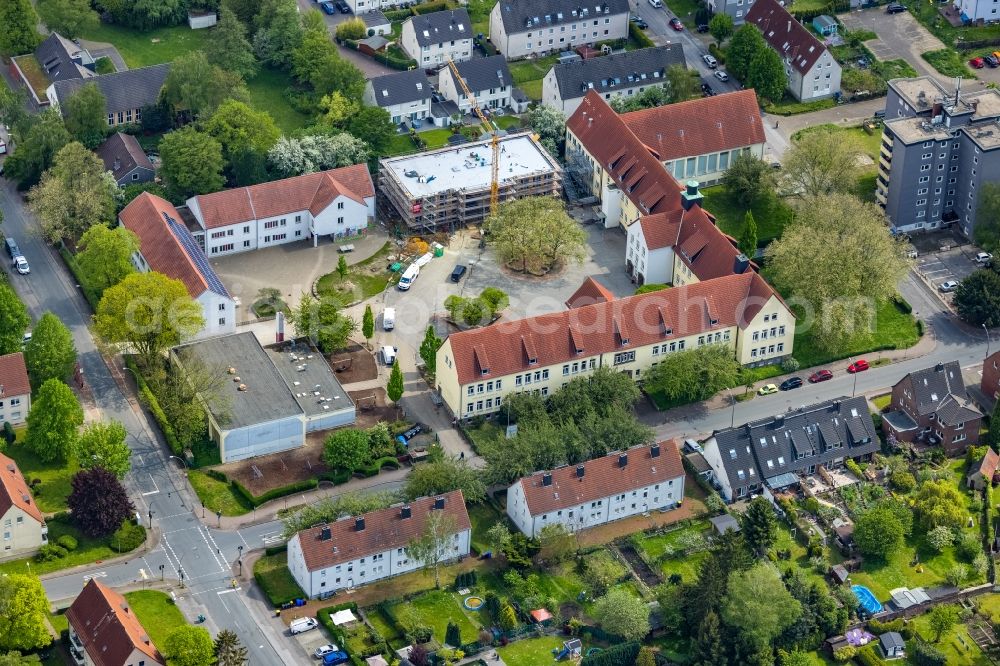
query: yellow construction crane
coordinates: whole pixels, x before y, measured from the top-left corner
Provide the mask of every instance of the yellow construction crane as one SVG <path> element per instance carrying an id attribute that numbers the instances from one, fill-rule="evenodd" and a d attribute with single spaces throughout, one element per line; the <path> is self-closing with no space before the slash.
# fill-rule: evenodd
<path id="1" fill-rule="evenodd" d="M 480 121 L 483 127 L 491 136 L 491 147 L 492 153 L 491 174 L 490 209 L 491 216 L 496 215 L 499 202 L 499 175 L 500 141 L 497 127 L 490 121 L 486 117 L 480 108 L 475 97 L 459 73 L 454 62 L 449 57 L 448 64 L 455 78 L 467 97 L 473 111 Z"/>

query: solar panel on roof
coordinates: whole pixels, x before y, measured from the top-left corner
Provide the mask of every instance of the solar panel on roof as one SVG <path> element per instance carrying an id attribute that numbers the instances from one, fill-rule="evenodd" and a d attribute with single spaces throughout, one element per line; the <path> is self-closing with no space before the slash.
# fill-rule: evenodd
<path id="1" fill-rule="evenodd" d="M 181 245 L 184 251 L 193 262 L 206 281 L 211 291 L 226 297 L 230 296 L 226 288 L 210 265 L 206 256 L 197 242 L 186 227 L 182 225 L 165 213 L 162 213 L 171 232 Z"/>

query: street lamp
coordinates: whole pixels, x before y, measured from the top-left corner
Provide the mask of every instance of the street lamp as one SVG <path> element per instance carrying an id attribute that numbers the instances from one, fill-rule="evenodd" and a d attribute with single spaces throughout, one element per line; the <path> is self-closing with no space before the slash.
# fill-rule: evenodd
<path id="1" fill-rule="evenodd" d="M 218 521 L 218 527 L 221 528 L 221 518 L 222 514 L 221 510 L 216 510 L 216 514 Z"/>
<path id="2" fill-rule="evenodd" d="M 154 512 L 151 509 L 148 511 L 149 525 L 150 530 L 152 527 L 152 521 L 154 514 Z"/>
<path id="3" fill-rule="evenodd" d="M 242 576 L 242 557 L 243 545 L 239 545 L 238 548 L 238 557 L 239 571 L 239 575 Z"/>
<path id="4" fill-rule="evenodd" d="M 159 570 L 161 574 L 161 582 L 163 582 L 164 578 L 164 571 L 165 567 L 164 563 L 159 565 Z"/>
<path id="5" fill-rule="evenodd" d="M 991 341 L 988 328 L 984 322 L 982 327 L 986 335 L 987 343 L 986 356 L 984 357 L 988 358 L 990 354 L 990 345 Z"/>
<path id="6" fill-rule="evenodd" d="M 736 401 L 731 389 L 725 386 L 724 390 L 727 391 L 731 400 L 732 409 L 731 416 L 731 428 L 735 427 L 735 415 Z"/>
<path id="7" fill-rule="evenodd" d="M 856 396 L 856 388 L 858 376 L 857 368 L 856 367 L 853 373 L 854 377 L 852 392 L 852 397 Z M 851 363 L 849 367 L 854 366 L 854 360 L 852 356 L 850 359 Z"/>

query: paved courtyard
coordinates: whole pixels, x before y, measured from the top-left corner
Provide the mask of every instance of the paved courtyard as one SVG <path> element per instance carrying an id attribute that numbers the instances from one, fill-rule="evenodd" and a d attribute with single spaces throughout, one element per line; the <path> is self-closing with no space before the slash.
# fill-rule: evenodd
<path id="1" fill-rule="evenodd" d="M 921 53 L 944 48 L 942 42 L 925 28 L 910 13 L 887 14 L 884 7 L 876 7 L 865 10 L 858 10 L 838 15 L 845 27 L 851 30 L 870 30 L 877 33 L 878 39 L 868 41 L 864 43 L 880 61 L 903 59 L 916 69 L 919 74 L 932 76 L 947 86 L 953 85 L 951 79 L 940 74 L 921 57 Z"/>

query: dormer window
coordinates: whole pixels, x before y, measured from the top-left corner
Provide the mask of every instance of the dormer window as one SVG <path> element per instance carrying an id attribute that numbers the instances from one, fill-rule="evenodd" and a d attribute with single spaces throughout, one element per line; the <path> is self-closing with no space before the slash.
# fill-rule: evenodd
<path id="1" fill-rule="evenodd" d="M 482 368 L 481 370 L 481 374 L 484 376 L 490 374 L 490 369 L 488 368 Z"/>
<path id="2" fill-rule="evenodd" d="M 532 357 L 528 359 L 529 366 L 530 365 L 536 365 L 537 363 L 537 359 L 536 357 Z"/>
<path id="3" fill-rule="evenodd" d="M 711 318 L 710 320 L 710 324 L 711 326 L 715 326 L 719 323 L 718 319 L 714 318 Z"/>
<path id="4" fill-rule="evenodd" d="M 621 344 L 623 347 L 628 345 L 630 341 L 630 339 L 628 338 L 622 338 L 621 340 Z"/>

